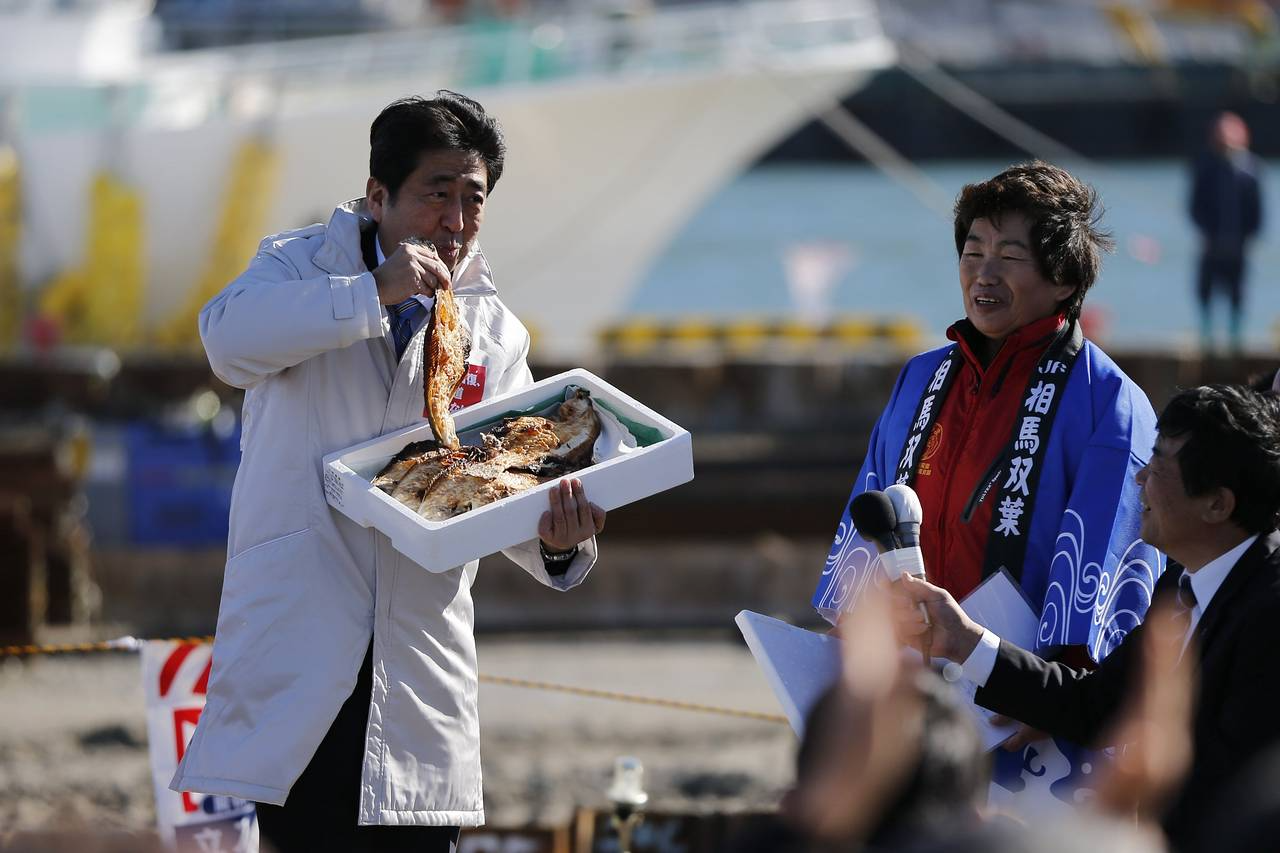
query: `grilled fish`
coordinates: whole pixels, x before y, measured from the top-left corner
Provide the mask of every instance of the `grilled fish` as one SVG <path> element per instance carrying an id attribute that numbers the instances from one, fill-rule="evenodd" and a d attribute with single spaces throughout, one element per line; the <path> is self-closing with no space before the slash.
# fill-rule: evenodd
<path id="1" fill-rule="evenodd" d="M 571 465 L 582 467 L 590 463 L 594 445 L 601 431 L 601 422 L 590 399 L 590 392 L 579 388 L 575 395 L 561 404 L 552 425 L 560 444 L 552 455 Z"/>
<path id="2" fill-rule="evenodd" d="M 414 442 L 407 445 L 389 461 L 387 465 L 372 479 L 371 483 L 390 495 L 396 486 L 411 469 L 426 457 L 429 452 L 438 449 L 437 441 L 429 441 Z"/>
<path id="3" fill-rule="evenodd" d="M 419 507 L 426 492 L 444 471 L 466 458 L 465 451 L 454 451 L 447 448 L 439 448 L 422 456 L 413 467 L 390 492 L 391 496 L 409 508 L 416 511 Z"/>
<path id="4" fill-rule="evenodd" d="M 445 520 L 533 487 L 549 479 L 529 472 L 504 470 L 491 460 L 464 461 L 444 471 L 424 495 L 418 510 L 420 515 L 430 520 Z"/>
<path id="5" fill-rule="evenodd" d="M 442 446 L 456 450 L 461 446 L 454 428 L 450 406 L 466 372 L 466 360 L 470 352 L 471 342 L 469 331 L 462 322 L 452 290 L 444 288 L 436 291 L 425 355 L 424 396 L 427 416 L 437 440 Z"/>
<path id="6" fill-rule="evenodd" d="M 519 467 L 538 460 L 554 452 L 561 442 L 551 420 L 536 416 L 523 416 L 508 419 L 483 437 L 484 445 L 496 457 L 500 456 L 510 462 L 502 467 Z"/>
<path id="7" fill-rule="evenodd" d="M 444 440 L 416 442 L 405 446 L 373 479 L 371 483 L 429 520 L 444 520 L 575 471 L 590 464 L 592 448 L 602 428 L 588 391 L 582 390 L 558 407 L 555 417 L 523 416 L 506 419 L 481 437 L 481 445 L 455 449 L 442 445 Z"/>
<path id="8" fill-rule="evenodd" d="M 575 471 L 590 463 L 590 455 L 601 425 L 587 392 L 582 391 L 559 407 L 556 419 L 533 416 L 510 418 L 484 436 L 482 445 L 473 449 L 468 458 L 445 467 L 426 490 L 418 510 L 420 515 L 431 520 L 444 520 Z"/>

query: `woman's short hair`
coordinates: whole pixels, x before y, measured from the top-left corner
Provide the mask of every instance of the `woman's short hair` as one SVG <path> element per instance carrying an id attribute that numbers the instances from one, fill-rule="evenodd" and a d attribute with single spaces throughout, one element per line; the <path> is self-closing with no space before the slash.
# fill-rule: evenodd
<path id="1" fill-rule="evenodd" d="M 1031 249 L 1042 275 L 1053 283 L 1073 286 L 1076 290 L 1059 305 L 1070 320 L 1078 319 L 1086 293 L 1096 279 L 1101 265 L 1101 254 L 1115 248 L 1111 236 L 1098 227 L 1103 209 L 1096 190 L 1060 168 L 1038 160 L 1010 167 L 989 180 L 967 185 L 961 190 L 954 207 L 954 228 L 957 253 L 961 255 L 973 221 L 984 218 L 996 224 L 1005 213 L 1021 213 L 1030 219 Z"/>

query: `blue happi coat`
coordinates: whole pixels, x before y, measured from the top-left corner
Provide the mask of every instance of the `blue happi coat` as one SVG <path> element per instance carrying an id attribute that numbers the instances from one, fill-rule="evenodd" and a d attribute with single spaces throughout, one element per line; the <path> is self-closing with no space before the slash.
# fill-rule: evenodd
<path id="1" fill-rule="evenodd" d="M 1099 661 L 1115 648 L 1126 633 L 1140 623 L 1150 603 L 1153 585 L 1164 567 L 1164 555 L 1138 538 L 1141 509 L 1135 475 L 1146 463 L 1155 440 L 1155 415 L 1144 393 L 1097 347 L 1086 339 L 1073 366 L 1045 449 L 1020 584 L 1041 617 L 1036 651 L 1045 655 L 1064 645 L 1084 645 L 1093 659 Z M 900 373 L 888 403 L 872 433 L 869 449 L 850 497 L 892 484 L 922 393 L 953 344 L 913 357 Z M 1066 742 L 1044 741 L 1029 746 L 1022 754 L 998 753 L 993 794 L 1019 795 L 1032 785 L 1065 804 L 1078 801 L 1094 763 L 1088 754 Z M 876 547 L 857 534 L 846 506 L 812 604 L 830 620 L 853 604 L 874 569 Z"/>
<path id="2" fill-rule="evenodd" d="M 1151 590 L 1165 563 L 1162 554 L 1138 539 L 1141 512 L 1135 475 L 1146 463 L 1155 439 L 1155 415 L 1144 393 L 1097 347 L 1086 339 L 1072 369 L 1043 457 L 1043 471 L 1037 490 L 1020 584 L 1041 617 L 1036 651 L 1050 651 L 1062 645 L 1084 645 L 1093 659 L 1102 660 L 1141 619 L 1150 603 Z M 954 344 L 913 357 L 900 373 L 889 401 L 873 431 L 868 452 L 850 496 L 891 485 L 924 388 Z M 846 506 L 812 604 L 829 619 L 850 606 L 871 574 L 876 548 L 857 534 Z"/>

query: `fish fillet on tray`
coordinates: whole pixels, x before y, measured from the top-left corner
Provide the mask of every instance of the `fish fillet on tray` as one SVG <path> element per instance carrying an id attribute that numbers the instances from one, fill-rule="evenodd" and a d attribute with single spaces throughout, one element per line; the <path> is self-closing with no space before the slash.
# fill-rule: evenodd
<path id="1" fill-rule="evenodd" d="M 429 570 L 444 571 L 468 561 L 536 537 L 538 520 L 548 505 L 547 493 L 559 479 L 571 475 L 582 480 L 588 498 L 607 511 L 693 479 L 690 433 L 584 370 L 572 370 L 518 391 L 471 406 L 453 414 L 457 448 L 446 447 L 431 423 L 418 424 L 327 456 L 324 461 L 324 488 L 330 505 L 359 524 L 385 532 L 395 548 Z"/>
<path id="2" fill-rule="evenodd" d="M 504 419 L 500 424 L 480 434 L 481 443 L 464 449 L 441 447 L 434 442 L 416 442 L 406 446 L 374 478 L 372 483 L 425 518 L 440 521 L 577 471 L 589 463 L 594 445 L 601 432 L 600 418 L 587 391 L 578 388 L 555 412 L 554 417 L 520 416 Z"/>

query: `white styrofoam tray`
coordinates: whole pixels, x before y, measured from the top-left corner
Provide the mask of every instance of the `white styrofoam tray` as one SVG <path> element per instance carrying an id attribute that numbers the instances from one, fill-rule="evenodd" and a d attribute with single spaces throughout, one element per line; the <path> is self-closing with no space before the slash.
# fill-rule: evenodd
<path id="1" fill-rule="evenodd" d="M 428 521 L 369 482 L 406 444 L 434 438 L 430 425 L 424 422 L 325 456 L 323 461 L 325 494 L 330 505 L 360 525 L 374 528 L 387 535 L 396 549 L 429 571 L 441 572 L 536 537 L 539 519 L 548 508 L 548 492 L 557 485 L 557 479 L 444 521 Z M 455 413 L 455 429 L 461 435 L 474 426 L 546 401 L 572 384 L 584 388 L 615 415 L 658 434 L 660 440 L 590 466 L 571 475 L 581 480 L 588 500 L 608 511 L 694 479 L 690 433 L 587 371 L 576 368 L 541 381 L 525 389 L 482 402 Z"/>

